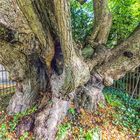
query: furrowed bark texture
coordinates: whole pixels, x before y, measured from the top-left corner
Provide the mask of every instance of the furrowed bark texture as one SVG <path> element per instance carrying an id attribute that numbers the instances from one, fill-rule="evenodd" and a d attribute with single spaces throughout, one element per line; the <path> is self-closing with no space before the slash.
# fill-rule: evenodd
<path id="1" fill-rule="evenodd" d="M 65 94 L 70 92 L 79 86 L 85 83 L 89 80 L 90 76 L 90 73 L 88 67 L 81 58 L 77 56 L 75 51 L 74 46 L 75 45 L 72 36 L 71 22 L 70 13 L 70 5 L 69 1 L 64 0 L 58 0 L 54 1 L 56 19 L 58 24 L 59 34 L 59 36 L 61 44 L 62 50 L 64 57 L 65 76 L 65 82 L 62 88 L 62 93 Z"/>
<path id="2" fill-rule="evenodd" d="M 41 0 L 37 1 L 27 0 L 17 0 L 19 6 L 25 16 L 27 21 L 33 32 L 39 40 L 41 47 L 40 45 L 43 54 L 42 54 L 45 60 L 45 61 L 49 68 L 50 69 L 51 62 L 53 58 L 54 54 L 54 45 L 55 43 L 49 28 L 49 24 L 50 24 L 48 20 L 48 16 L 46 12 L 47 11 L 45 6 L 46 4 L 46 2 Z"/>
<path id="3" fill-rule="evenodd" d="M 76 106 L 76 108 L 82 107 L 92 112 L 96 110 L 99 104 L 105 104 L 105 101 L 104 96 L 102 92 L 103 88 L 104 88 L 103 81 L 102 77 L 96 73 L 94 73 L 91 77 L 90 79 L 84 86 L 80 87 L 76 90 L 76 93 L 74 98 L 74 102 Z"/>
<path id="4" fill-rule="evenodd" d="M 64 75 L 58 76 L 54 73 L 55 74 L 52 74 L 50 81 L 52 88 L 52 94 L 51 103 L 47 104 L 45 108 L 40 112 L 38 113 L 36 118 L 35 119 L 35 125 L 34 132 L 36 139 L 38 139 L 47 140 L 45 139 L 53 140 L 55 139 L 56 133 L 58 129 L 58 127 L 63 120 L 66 115 L 70 105 L 70 101 L 66 101 L 61 99 L 56 98 L 58 97 L 60 93 L 59 94 L 60 89 L 62 86 L 64 82 Z"/>
<path id="5" fill-rule="evenodd" d="M 46 84 L 47 84 L 47 80 L 46 67 L 43 66 L 43 64 L 38 56 L 38 52 L 36 48 L 36 43 L 34 39 L 33 38 L 29 38 L 30 42 L 26 42 L 26 45 L 28 44 L 28 48 L 26 47 L 24 42 L 21 43 L 18 38 L 19 34 L 18 34 L 13 30 L 8 28 L 4 25 L 0 23 L 0 61 L 10 73 L 10 78 L 17 83 L 16 89 L 16 93 L 12 98 L 10 101 L 7 111 L 9 112 L 7 113 L 15 113 L 20 112 L 25 110 L 34 104 L 36 98 L 40 89 Z M 47 86 L 43 88 L 45 88 L 48 86 L 46 85 Z M 21 35 L 20 38 L 21 40 Z"/>
<path id="6" fill-rule="evenodd" d="M 96 47 L 96 43 L 99 44 L 106 44 L 108 37 L 112 24 L 112 17 L 108 7 L 108 0 L 95 0 L 93 1 L 94 5 L 94 18 L 95 16 L 94 25 L 93 31 L 92 33 L 88 40 L 89 43 L 93 45 L 93 47 Z"/>
<path id="7" fill-rule="evenodd" d="M 65 101 L 55 98 L 52 101 L 52 105 L 48 106 L 45 107 L 43 111 L 40 112 L 37 116 L 35 120 L 35 127 L 34 132 L 36 139 L 46 140 L 46 139 L 50 140 L 54 140 L 56 136 L 56 133 L 58 129 L 58 125 L 60 125 L 60 124 L 63 120 L 66 115 L 69 108 L 69 102 L 67 101 Z"/>
<path id="8" fill-rule="evenodd" d="M 132 35 L 114 49 L 108 51 L 105 47 L 112 22 L 112 18 L 108 8 L 108 0 L 94 0 L 94 16 L 95 18 L 93 31 L 91 35 L 87 40 L 86 45 L 91 45 L 95 51 L 91 60 L 84 61 L 83 56 L 78 55 L 75 49 L 76 44 L 72 38 L 72 34 L 70 10 L 70 1 L 66 0 L 16 0 L 1 0 L 0 3 L 4 8 L 0 8 L 0 62 L 10 71 L 12 79 L 17 82 L 16 93 L 11 100 L 7 110 L 10 113 L 15 113 L 23 111 L 33 105 L 38 97 L 39 92 L 46 93 L 51 90 L 51 102 L 44 105 L 40 112 L 36 114 L 34 132 L 37 140 L 40 139 L 44 140 L 46 139 L 53 140 L 57 131 L 58 126 L 66 115 L 70 103 L 73 98 L 76 102 L 77 106 L 81 106 L 91 111 L 97 108 L 97 107 L 100 102 L 104 103 L 104 98 L 102 91 L 104 85 L 111 85 L 113 81 L 119 79 L 129 71 L 140 65 L 140 26 L 138 26 Z M 64 61 L 64 70 L 63 74 L 59 76 L 51 71 L 51 64 L 55 54 L 56 46 L 55 47 L 56 42 L 59 42 L 62 50 Z M 86 1 L 80 1 L 81 4 Z"/>
<path id="9" fill-rule="evenodd" d="M 1 23 L 12 29 L 14 29 L 18 32 L 26 33 L 27 34 L 31 32 L 29 25 L 28 25 L 26 20 L 24 16 L 18 6 L 16 0 L 1 0 L 0 3 L 0 23 Z"/>
<path id="10" fill-rule="evenodd" d="M 28 61 L 26 67 L 27 68 L 26 72 L 22 73 L 25 76 L 26 73 L 26 77 L 19 79 L 20 78 L 18 75 L 14 75 L 15 77 L 14 81 L 16 81 L 16 93 L 15 93 L 10 101 L 9 105 L 7 109 L 8 113 L 13 114 L 11 113 L 16 113 L 24 111 L 29 108 L 36 103 L 37 103 L 37 99 L 39 96 L 39 92 L 43 92 L 43 93 L 47 92 L 49 83 L 49 79 L 48 79 L 46 67 L 41 60 L 37 55 L 38 54 L 30 54 L 32 55 L 28 56 L 27 61 Z M 25 71 L 25 66 L 24 69 Z"/>
<path id="11" fill-rule="evenodd" d="M 18 48 L 21 46 L 17 44 L 14 45 L 2 40 L 0 40 L 0 63 L 4 65 L 9 72 L 10 70 L 11 77 L 13 80 L 16 74 L 18 78 L 19 76 L 19 79 L 23 79 L 24 78 L 24 74 L 27 69 L 25 69 L 26 67 L 25 68 L 26 64 L 26 56 L 19 51 Z"/>

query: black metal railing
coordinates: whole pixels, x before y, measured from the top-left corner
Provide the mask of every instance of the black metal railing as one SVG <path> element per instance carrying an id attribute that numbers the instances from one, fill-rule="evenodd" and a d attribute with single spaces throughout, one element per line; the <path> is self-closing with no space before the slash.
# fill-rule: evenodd
<path id="1" fill-rule="evenodd" d="M 15 82 L 10 81 L 9 78 L 9 74 L 1 64 L 0 66 L 0 94 L 8 94 L 16 92 L 15 91 Z"/>
<path id="2" fill-rule="evenodd" d="M 134 72 L 127 73 L 123 78 L 113 83 L 115 84 L 112 86 L 118 89 L 124 90 L 125 91 L 131 96 L 135 98 L 140 98 L 140 67 L 136 68 Z"/>

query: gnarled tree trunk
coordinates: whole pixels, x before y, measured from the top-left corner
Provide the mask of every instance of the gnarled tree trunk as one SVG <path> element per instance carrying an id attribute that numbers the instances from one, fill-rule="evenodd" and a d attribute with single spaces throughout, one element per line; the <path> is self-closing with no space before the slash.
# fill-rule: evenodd
<path id="1" fill-rule="evenodd" d="M 15 113 L 23 111 L 35 104 L 39 96 L 40 92 L 46 97 L 49 93 L 51 96 L 42 99 L 39 109 L 35 116 L 34 128 L 34 132 L 36 139 L 47 140 L 45 139 L 53 140 L 57 131 L 58 126 L 66 115 L 70 104 L 74 100 L 77 107 L 81 106 L 93 112 L 97 107 L 99 103 L 105 103 L 104 97 L 102 93 L 103 87 L 107 85 L 111 85 L 113 81 L 118 79 L 125 75 L 129 71 L 140 65 L 140 24 L 136 29 L 131 36 L 122 43 L 118 45 L 115 49 L 109 50 L 105 48 L 112 23 L 112 19 L 111 14 L 108 8 L 108 0 L 94 0 L 95 18 L 93 29 L 93 31 L 84 44 L 83 49 L 89 45 L 94 49 L 94 53 L 91 59 L 89 60 L 84 59 L 82 55 L 75 49 L 77 45 L 74 41 L 72 34 L 70 10 L 70 2 L 67 0 L 19 0 L 16 1 L 12 0 L 1 0 L 0 3 L 6 9 L 0 9 L 0 61 L 7 69 L 11 74 L 11 78 L 17 83 L 16 92 L 10 101 L 7 111 L 10 113 Z M 52 66 L 60 65 L 62 74 L 61 75 L 54 73 L 55 69 Z M 13 20 L 7 11 L 12 12 L 15 18 Z M 57 49 L 57 44 L 60 44 L 60 49 Z M 53 62 L 58 63 L 54 65 Z M 55 55 L 60 53 L 61 55 Z M 57 61 L 51 61 L 55 59 Z M 58 58 L 62 56 L 61 59 Z"/>
<path id="2" fill-rule="evenodd" d="M 13 96 L 9 103 L 7 110 L 8 113 L 18 113 L 26 110 L 37 103 L 37 99 L 39 98 L 39 93 L 42 92 L 45 94 L 47 92 L 49 85 L 49 80 L 47 75 L 47 71 L 46 67 L 41 60 L 37 55 L 38 54 L 31 54 L 26 58 L 27 60 L 27 64 L 26 66 L 28 71 L 27 71 L 23 74 L 25 77 L 21 79 L 19 79 L 18 75 L 12 75 L 13 80 L 16 81 L 16 92 Z M 26 73 L 26 77 L 25 75 Z"/>

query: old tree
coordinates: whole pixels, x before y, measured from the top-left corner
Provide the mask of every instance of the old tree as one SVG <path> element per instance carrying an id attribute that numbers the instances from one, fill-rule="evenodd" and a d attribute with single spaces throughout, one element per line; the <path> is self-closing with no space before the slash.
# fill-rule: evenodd
<path id="1" fill-rule="evenodd" d="M 116 80 L 122 77 L 128 72 L 134 69 L 140 65 L 140 24 L 136 28 L 127 39 L 120 43 L 113 49 L 107 49 L 106 45 L 112 24 L 112 15 L 108 7 L 108 0 L 93 0 L 94 16 L 93 28 L 91 34 L 87 36 L 83 42 L 77 41 L 73 38 L 72 25 L 71 20 L 70 1 L 68 0 L 0 0 L 0 61 L 10 73 L 11 80 L 16 81 L 16 92 L 10 101 L 7 112 L 11 114 L 23 111 L 37 103 L 39 111 L 35 114 L 34 123 L 34 134 L 37 139 L 54 139 L 57 131 L 57 125 L 61 123 L 66 114 L 71 102 L 74 101 L 77 108 L 81 106 L 90 111 L 94 111 L 100 102 L 105 103 L 102 91 L 103 87 L 112 85 L 114 80 Z M 82 56 L 84 48 L 91 46 L 93 54 L 88 58 Z M 57 72 L 56 74 L 55 68 L 58 63 Z M 85 1 L 79 0 L 82 5 Z"/>

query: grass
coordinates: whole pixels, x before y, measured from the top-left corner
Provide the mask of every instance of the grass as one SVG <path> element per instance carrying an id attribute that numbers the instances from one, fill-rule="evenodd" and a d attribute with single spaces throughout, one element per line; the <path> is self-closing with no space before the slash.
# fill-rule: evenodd
<path id="1" fill-rule="evenodd" d="M 131 98 L 128 94 L 123 92 L 119 90 L 108 88 L 109 89 L 105 89 L 105 96 L 108 103 L 109 104 L 115 109 L 116 113 L 115 115 L 116 119 L 114 122 L 115 124 L 123 126 L 130 130 L 133 134 L 139 135 L 140 131 L 140 101 L 139 99 L 135 99 Z"/>

